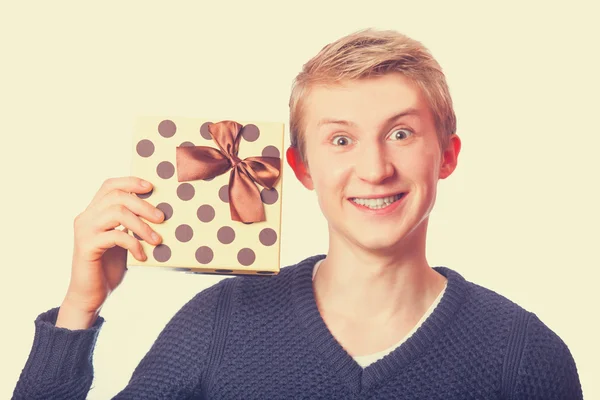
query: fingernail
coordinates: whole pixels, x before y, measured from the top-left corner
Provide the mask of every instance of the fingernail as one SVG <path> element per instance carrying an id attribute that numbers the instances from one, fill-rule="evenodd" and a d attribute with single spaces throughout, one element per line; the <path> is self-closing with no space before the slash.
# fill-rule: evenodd
<path id="1" fill-rule="evenodd" d="M 152 238 L 154 242 L 158 242 L 160 239 L 160 238 L 157 233 L 153 232 L 151 235 L 151 239 Z"/>
<path id="2" fill-rule="evenodd" d="M 160 218 L 164 215 L 163 214 L 161 210 L 157 209 L 154 212 L 157 217 Z"/>
<path id="3" fill-rule="evenodd" d="M 145 181 L 142 180 L 141 183 L 142 186 L 146 188 L 150 188 L 151 186 L 151 184 L 149 182 Z"/>

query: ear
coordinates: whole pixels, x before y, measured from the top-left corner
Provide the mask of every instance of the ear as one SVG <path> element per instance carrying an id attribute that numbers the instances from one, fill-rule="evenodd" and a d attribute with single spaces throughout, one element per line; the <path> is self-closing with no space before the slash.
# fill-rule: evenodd
<path id="1" fill-rule="evenodd" d="M 313 190 L 314 186 L 307 167 L 305 163 L 302 159 L 299 152 L 298 148 L 290 146 L 286 152 L 286 158 L 288 163 L 294 172 L 298 180 L 309 190 Z"/>
<path id="2" fill-rule="evenodd" d="M 450 138 L 448 145 L 444 151 L 442 155 L 442 162 L 440 168 L 439 178 L 444 179 L 451 175 L 456 168 L 457 164 L 457 159 L 461 149 L 461 140 L 456 134 L 452 134 Z"/>

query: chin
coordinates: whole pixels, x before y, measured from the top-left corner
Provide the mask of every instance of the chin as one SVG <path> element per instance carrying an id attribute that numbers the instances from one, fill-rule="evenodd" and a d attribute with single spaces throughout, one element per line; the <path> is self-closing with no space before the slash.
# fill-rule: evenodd
<path id="1" fill-rule="evenodd" d="M 373 235 L 367 239 L 363 238 L 354 237 L 354 242 L 364 249 L 369 250 L 375 252 L 383 252 L 385 253 L 394 251 L 400 247 L 401 247 L 403 240 L 403 236 L 395 236 L 397 237 L 386 235 Z M 363 233 L 364 236 L 364 230 Z"/>

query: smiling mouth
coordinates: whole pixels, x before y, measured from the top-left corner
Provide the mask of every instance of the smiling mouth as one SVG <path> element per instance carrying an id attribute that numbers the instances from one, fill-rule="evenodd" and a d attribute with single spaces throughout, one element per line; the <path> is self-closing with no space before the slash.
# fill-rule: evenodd
<path id="1" fill-rule="evenodd" d="M 375 199 L 357 198 L 350 198 L 350 200 L 356 204 L 366 207 L 370 209 L 380 209 L 385 208 L 389 206 L 404 197 L 406 193 L 401 193 L 396 195 L 380 198 Z"/>

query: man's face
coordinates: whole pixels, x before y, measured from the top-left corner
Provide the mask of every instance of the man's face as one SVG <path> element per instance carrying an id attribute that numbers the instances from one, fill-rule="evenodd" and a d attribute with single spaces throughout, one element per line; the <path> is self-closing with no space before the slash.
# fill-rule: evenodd
<path id="1" fill-rule="evenodd" d="M 402 75 L 395 73 L 376 78 L 348 81 L 336 86 L 314 87 L 306 101 L 305 115 L 306 155 L 308 174 L 304 184 L 315 189 L 321 209 L 328 221 L 333 237 L 370 250 L 392 250 L 415 235 L 424 239 L 427 219 L 435 201 L 437 181 L 453 172 L 446 167 L 440 151 L 432 114 L 422 92 Z"/>

